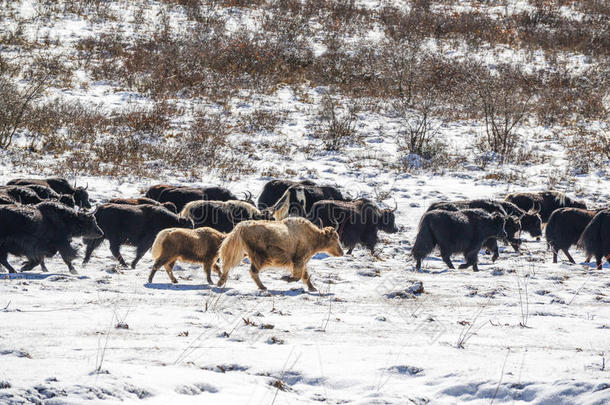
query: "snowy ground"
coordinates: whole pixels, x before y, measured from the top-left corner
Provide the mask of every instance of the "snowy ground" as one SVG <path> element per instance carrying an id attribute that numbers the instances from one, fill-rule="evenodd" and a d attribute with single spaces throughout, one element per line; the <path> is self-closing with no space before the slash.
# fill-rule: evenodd
<path id="1" fill-rule="evenodd" d="M 306 293 L 300 284 L 289 284 L 280 279 L 283 271 L 269 270 L 261 276 L 270 294 L 259 294 L 244 265 L 234 269 L 225 290 L 207 286 L 201 268 L 185 264 L 175 272 L 180 284 L 172 286 L 165 273 L 157 273 L 154 284 L 145 284 L 152 260 L 148 254 L 135 270 L 119 269 L 105 244 L 97 250 L 91 263 L 76 276 L 71 276 L 59 258 L 49 261 L 50 273 L 35 272 L 0 276 L 0 387 L 0 402 L 41 401 L 49 399 L 50 403 L 79 403 L 85 400 L 116 402 L 142 400 L 152 403 L 212 401 L 216 403 L 430 403 L 607 403 L 610 399 L 610 372 L 606 364 L 610 356 L 610 307 L 608 265 L 600 272 L 585 264 L 553 263 L 543 241 L 527 240 L 525 253 L 518 255 L 507 248 L 495 264 L 481 254 L 481 272 L 449 270 L 437 256 L 429 257 L 422 272 L 414 272 L 409 252 L 419 218 L 430 201 L 443 198 L 495 196 L 505 191 L 496 185 L 455 177 L 414 176 L 397 179 L 392 186 L 399 204 L 398 221 L 402 229 L 397 235 L 382 235 L 380 261 L 358 248 L 352 256 L 333 258 L 318 256 L 309 264 L 319 293 Z M 94 199 L 121 191 L 135 193 L 139 186 L 91 179 Z M 402 294 L 417 281 L 423 282 L 424 294 Z M 251 189 L 260 189 L 261 179 L 250 180 Z M 576 258 L 582 260 L 582 252 L 575 252 Z"/>

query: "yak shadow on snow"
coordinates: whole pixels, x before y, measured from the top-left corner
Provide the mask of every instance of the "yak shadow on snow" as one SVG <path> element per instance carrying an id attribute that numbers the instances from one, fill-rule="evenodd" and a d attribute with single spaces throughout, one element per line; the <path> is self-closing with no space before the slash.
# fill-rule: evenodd
<path id="1" fill-rule="evenodd" d="M 63 273 L 38 273 L 20 272 L 15 273 L 5 273 L 0 275 L 0 278 L 15 280 L 21 279 L 30 280 L 42 280 L 49 279 L 49 277 L 51 282 L 58 278 L 65 279 L 69 278 L 72 279 L 88 279 L 89 277 L 77 274 Z"/>
<path id="2" fill-rule="evenodd" d="M 204 290 L 219 290 L 217 292 L 221 292 L 222 290 L 221 288 L 213 287 L 207 284 L 184 284 L 162 283 L 145 283 L 144 287 L 152 289 L 165 290 L 179 290 L 183 291 Z"/>

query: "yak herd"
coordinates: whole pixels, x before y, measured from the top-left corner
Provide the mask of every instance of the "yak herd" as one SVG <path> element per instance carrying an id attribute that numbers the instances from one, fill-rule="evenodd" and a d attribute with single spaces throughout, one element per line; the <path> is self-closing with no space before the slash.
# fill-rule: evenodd
<path id="1" fill-rule="evenodd" d="M 154 262 L 147 281 L 151 283 L 157 270 L 164 266 L 171 281 L 177 283 L 172 270 L 177 261 L 202 264 L 209 284 L 212 270 L 219 275 L 218 286 L 224 286 L 230 269 L 248 259 L 251 277 L 260 289 L 266 289 L 257 274 L 266 267 L 283 267 L 292 270 L 288 281 L 301 280 L 311 292 L 315 290 L 306 267 L 309 260 L 319 251 L 335 256 L 350 254 L 357 244 L 366 247 L 374 256 L 379 232 L 398 233 L 395 217 L 396 208 L 382 208 L 367 198 L 350 198 L 334 186 L 319 185 L 311 181 L 272 180 L 266 183 L 256 204 L 249 193 L 241 199 L 226 188 L 218 187 L 197 188 L 162 184 L 150 187 L 143 197 L 111 199 L 97 205 L 93 211 L 86 187 L 78 187 L 61 178 L 15 179 L 0 187 L 0 263 L 11 273 L 16 272 L 8 261 L 8 255 L 26 257 L 20 271 L 28 271 L 39 265 L 46 272 L 45 259 L 59 253 L 71 273 L 76 273 L 72 263 L 78 254 L 71 244 L 72 238 L 82 237 L 85 245 L 84 264 L 89 261 L 94 250 L 107 240 L 112 254 L 122 266 L 128 266 L 120 252 L 121 245 L 132 245 L 137 249 L 130 267 L 134 267 L 150 248 Z M 547 243 L 553 254 L 553 263 L 561 251 L 574 264 L 569 248 L 576 244 L 583 248 L 589 261 L 594 256 L 599 269 L 610 256 L 610 209 L 588 210 L 585 204 L 556 191 L 546 192 L 509 194 L 504 200 L 483 199 L 433 203 L 421 218 L 417 235 L 411 251 L 417 271 L 421 269 L 422 260 L 438 247 L 443 261 L 452 269 L 451 254 L 462 253 L 466 261 L 458 267 L 478 269 L 478 254 L 483 247 L 492 253 L 492 262 L 499 257 L 498 240 L 510 244 L 515 251 L 521 250 L 521 232 L 539 239 L 544 231 Z"/>

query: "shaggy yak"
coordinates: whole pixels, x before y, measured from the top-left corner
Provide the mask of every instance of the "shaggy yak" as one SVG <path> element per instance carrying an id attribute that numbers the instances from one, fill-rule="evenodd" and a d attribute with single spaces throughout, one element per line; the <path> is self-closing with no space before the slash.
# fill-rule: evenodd
<path id="1" fill-rule="evenodd" d="M 522 232 L 523 230 L 535 238 L 539 238 L 542 234 L 542 223 L 540 215 L 534 208 L 527 211 L 508 201 L 498 201 L 508 215 L 518 217 Z"/>
<path id="2" fill-rule="evenodd" d="M 81 187 L 71 186 L 65 178 L 53 177 L 52 178 L 42 179 L 13 179 L 6 184 L 11 185 L 17 185 L 21 186 L 36 185 L 41 185 L 49 187 L 57 193 L 60 194 L 67 194 L 72 195 L 77 206 L 84 208 L 91 208 L 89 197 L 87 191 L 87 187 Z"/>
<path id="3" fill-rule="evenodd" d="M 521 243 L 517 236 L 522 229 L 521 219 L 505 210 L 503 202 L 486 199 L 478 199 L 476 200 L 463 200 L 451 202 L 437 202 L 432 204 L 428 207 L 427 212 L 434 210 L 457 211 L 468 209 L 481 209 L 490 214 L 498 213 L 505 217 L 505 231 L 507 236 L 504 241 L 510 243 L 514 250 L 518 253 Z M 492 261 L 495 262 L 499 256 L 499 250 L 496 238 L 490 238 L 482 245 L 490 252 L 492 252 Z M 508 210 L 512 212 L 515 210 Z M 518 210 L 518 207 L 514 207 Z"/>
<path id="4" fill-rule="evenodd" d="M 553 211 L 560 208 L 569 207 L 587 209 L 586 204 L 585 203 L 571 198 L 563 193 L 555 191 L 546 191 L 542 192 L 532 193 L 525 192 L 509 194 L 505 198 L 505 200 L 513 203 L 523 210 L 527 211 L 532 209 L 539 211 L 542 223 L 547 223 Z"/>
<path id="5" fill-rule="evenodd" d="M 188 219 L 179 217 L 163 207 L 151 205 L 140 205 L 104 204 L 99 206 L 94 214 L 98 224 L 104 233 L 103 237 L 86 240 L 86 250 L 83 265 L 89 261 L 92 253 L 106 238 L 109 242 L 111 253 L 119 262 L 123 266 L 127 266 L 120 252 L 121 245 L 128 244 L 137 247 L 136 256 L 131 264 L 131 268 L 135 268 L 136 264 L 152 245 L 156 236 L 161 230 L 173 227 L 192 228 L 192 222 Z"/>
<path id="6" fill-rule="evenodd" d="M 322 186 L 318 186 L 314 183 L 308 180 L 296 182 L 285 180 L 273 180 L 266 183 L 258 199 L 258 208 L 261 210 L 275 205 L 288 191 L 291 200 L 290 215 L 305 217 L 315 202 L 323 200 L 334 200 L 345 201 L 347 200 L 336 187 L 326 185 Z"/>
<path id="7" fill-rule="evenodd" d="M 455 212 L 435 210 L 425 213 L 420 222 L 419 229 L 412 251 L 413 256 L 416 260 L 416 269 L 421 270 L 421 261 L 432 252 L 437 245 L 440 249 L 441 257 L 448 267 L 453 269 L 454 267 L 451 261 L 451 254 L 460 252 L 464 254 L 466 262 L 460 265 L 460 269 L 472 266 L 474 271 L 478 271 L 478 254 L 483 244 L 490 238 L 506 238 L 505 225 L 505 217 L 498 213 L 490 214 L 481 209 L 467 209 Z"/>
<path id="8" fill-rule="evenodd" d="M 141 205 L 146 204 L 151 205 L 162 206 L 174 213 L 177 213 L 177 209 L 175 205 L 171 202 L 161 203 L 155 200 L 149 198 L 143 197 L 138 197 L 134 198 L 113 198 L 106 203 L 116 204 L 133 205 Z"/>
<path id="9" fill-rule="evenodd" d="M 602 269 L 602 260 L 610 261 L 610 209 L 606 209 L 598 212 L 585 228 L 579 240 L 579 244 L 585 251 L 588 256 L 595 256 L 596 259 L 597 269 Z"/>
<path id="10" fill-rule="evenodd" d="M 562 251 L 571 263 L 575 262 L 568 250 L 572 245 L 577 244 L 582 233 L 588 224 L 599 211 L 588 210 L 577 208 L 562 208 L 553 212 L 545 229 L 545 234 L 547 242 L 553 253 L 553 263 L 557 263 L 558 252 Z M 590 262 L 590 255 L 585 260 Z"/>
<path id="11" fill-rule="evenodd" d="M 76 251 L 70 244 L 71 239 L 78 236 L 89 237 L 98 237 L 102 235 L 102 231 L 97 225 L 93 215 L 85 212 L 78 212 L 57 202 L 43 202 L 34 206 L 0 206 L 0 259 L 0 263 L 8 269 L 10 273 L 16 272 L 7 260 L 7 254 L 12 254 L 18 256 L 24 256 L 28 259 L 22 268 L 22 271 L 30 270 L 37 265 L 41 266 L 43 271 L 47 271 L 44 261 L 44 257 L 52 257 L 58 251 L 72 274 L 77 273 L 71 263 L 76 256 Z"/>
<path id="12" fill-rule="evenodd" d="M 225 201 L 193 201 L 188 203 L 180 213 L 181 217 L 188 218 L 192 220 L 195 227 L 209 227 L 217 230 L 221 232 L 229 232 L 239 223 L 248 220 L 280 220 L 287 217 L 290 203 L 287 192 L 273 207 L 259 210 L 254 206 L 244 201 L 235 200 Z"/>
<path id="13" fill-rule="evenodd" d="M 315 203 L 309 213 L 308 218 L 311 222 L 322 227 L 329 226 L 337 229 L 342 245 L 348 250 L 347 254 L 351 254 L 357 244 L 364 245 L 374 256 L 374 250 L 378 240 L 378 230 L 389 233 L 397 233 L 398 229 L 395 223 L 395 209 L 390 208 L 380 209 L 370 200 L 364 198 L 347 202 L 332 200 L 322 200 Z"/>
<path id="14" fill-rule="evenodd" d="M 238 199 L 232 192 L 225 188 L 221 187 L 210 187 L 200 188 L 180 186 L 158 185 L 149 188 L 144 196 L 162 203 L 171 202 L 176 206 L 177 212 L 181 211 L 188 202 L 200 200 L 212 200 L 225 201 Z"/>
<path id="15" fill-rule="evenodd" d="M 202 227 L 195 229 L 169 228 L 161 231 L 157 236 L 152 247 L 152 255 L 154 262 L 152 269 L 149 275 L 148 282 L 151 283 L 155 274 L 160 267 L 164 266 L 172 283 L 178 283 L 172 272 L 176 260 L 192 263 L 202 264 L 209 284 L 212 284 L 211 273 L 212 267 L 217 274 L 221 274 L 219 266 L 216 262 L 218 258 L 220 246 L 226 235 L 226 234 L 207 227 Z"/>
<path id="16" fill-rule="evenodd" d="M 340 246 L 338 233 L 331 227 L 320 229 L 306 219 L 291 217 L 278 222 L 266 221 L 247 221 L 239 223 L 231 233 L 227 235 L 220 248 L 220 256 L 222 263 L 222 273 L 217 286 L 222 286 L 226 283 L 229 271 L 240 263 L 246 254 L 251 262 L 250 275 L 260 290 L 266 290 L 259 277 L 258 273 L 265 267 L 283 267 L 292 269 L 292 282 L 301 279 L 310 291 L 317 291 L 311 282 L 306 266 L 313 255 L 319 252 L 326 252 L 333 256 L 343 256 L 343 251 Z"/>

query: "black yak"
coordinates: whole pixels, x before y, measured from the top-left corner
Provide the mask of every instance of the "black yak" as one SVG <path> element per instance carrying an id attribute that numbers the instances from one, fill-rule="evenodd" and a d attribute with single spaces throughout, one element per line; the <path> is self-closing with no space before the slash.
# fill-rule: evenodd
<path id="1" fill-rule="evenodd" d="M 534 209 L 526 211 L 514 204 L 508 201 L 498 201 L 502 206 L 507 214 L 508 215 L 518 217 L 522 231 L 529 233 L 533 238 L 539 238 L 542 234 L 542 221 L 539 213 Z"/>
<path id="2" fill-rule="evenodd" d="M 86 240 L 86 251 L 83 263 L 87 263 L 90 259 L 92 253 L 105 239 L 109 241 L 111 252 L 122 266 L 127 266 L 120 252 L 121 245 L 126 244 L 136 247 L 136 256 L 130 266 L 134 268 L 143 255 L 150 249 L 157 234 L 163 229 L 172 227 L 185 228 L 192 228 L 192 222 L 188 219 L 182 218 L 163 207 L 151 205 L 141 205 L 103 204 L 96 209 L 95 216 L 98 224 L 104 233 L 103 237 Z"/>
<path id="3" fill-rule="evenodd" d="M 598 212 L 589 223 L 584 230 L 581 236 L 578 244 L 583 248 L 588 256 L 594 256 L 596 259 L 597 269 L 601 269 L 603 258 L 610 262 L 610 209 L 606 209 Z"/>
<path id="4" fill-rule="evenodd" d="M 520 219 L 516 216 L 508 214 L 501 202 L 488 199 L 476 199 L 474 200 L 463 200 L 448 202 L 437 202 L 432 204 L 428 207 L 427 212 L 434 210 L 457 211 L 468 209 L 481 209 L 490 214 L 497 213 L 504 216 L 506 220 L 505 229 L 507 236 L 504 240 L 509 243 L 517 253 L 520 247 L 521 242 L 517 236 L 522 229 Z M 488 251 L 492 252 L 492 261 L 496 261 L 499 256 L 499 251 L 496 238 L 490 238 L 483 245 Z"/>
<path id="5" fill-rule="evenodd" d="M 421 270 L 421 261 L 432 252 L 435 247 L 439 246 L 442 259 L 452 270 L 454 267 L 451 261 L 451 254 L 463 252 L 466 262 L 458 267 L 462 269 L 472 266 L 474 271 L 478 271 L 478 254 L 484 242 L 491 238 L 506 238 L 505 225 L 505 217 L 498 213 L 490 214 L 481 209 L 466 209 L 457 212 L 438 210 L 429 211 L 423 215 L 419 225 L 419 230 L 411 253 L 416 260 L 416 269 Z"/>
<path id="6" fill-rule="evenodd" d="M 35 184 L 41 185 L 49 187 L 59 194 L 67 194 L 72 195 L 77 206 L 83 208 L 91 208 L 88 194 L 86 190 L 88 187 L 72 187 L 66 179 L 57 177 L 51 177 L 53 178 L 41 179 L 13 179 L 6 184 L 25 186 Z"/>
<path id="7" fill-rule="evenodd" d="M 314 203 L 321 200 L 336 200 L 343 201 L 347 200 L 336 187 L 326 185 L 320 186 L 309 180 L 300 181 L 280 180 L 271 180 L 265 184 L 261 193 L 258 199 L 258 208 L 261 210 L 273 206 L 284 194 L 289 188 L 293 188 L 295 191 L 291 197 L 291 203 L 301 205 L 297 208 L 297 212 L 290 212 L 300 216 L 305 216 Z"/>
<path id="8" fill-rule="evenodd" d="M 33 190 L 29 188 L 22 186 L 9 185 L 5 186 L 0 186 L 0 194 L 7 196 L 12 199 L 16 203 L 27 205 L 32 205 L 40 203 L 44 201 L 45 199 L 39 197 L 37 193 Z"/>
<path id="9" fill-rule="evenodd" d="M 373 254 L 378 240 L 378 230 L 390 233 L 397 233 L 398 229 L 395 223 L 395 209 L 381 209 L 368 199 L 361 199 L 348 202 L 332 200 L 324 200 L 314 203 L 308 215 L 308 219 L 313 223 L 321 227 L 331 226 L 337 230 L 342 244 L 350 255 L 357 244 L 361 244 Z"/>
<path id="10" fill-rule="evenodd" d="M 177 213 L 177 209 L 175 205 L 171 202 L 161 203 L 155 200 L 149 198 L 143 197 L 137 197 L 135 198 L 114 198 L 107 201 L 107 203 L 113 204 L 136 205 L 142 205 L 144 204 L 160 206 L 164 207 L 173 213 Z"/>
<path id="11" fill-rule="evenodd" d="M 586 204 L 583 202 L 573 199 L 561 192 L 555 191 L 545 191 L 533 193 L 527 192 L 513 193 L 506 196 L 505 200 L 513 203 L 523 210 L 527 211 L 532 209 L 539 212 L 542 222 L 543 223 L 547 223 L 553 211 L 560 208 L 569 207 L 587 209 Z"/>
<path id="12" fill-rule="evenodd" d="M 29 270 L 39 264 L 45 272 L 44 257 L 51 257 L 58 251 L 72 274 L 76 272 L 71 262 L 76 256 L 76 251 L 70 244 L 72 237 L 98 237 L 102 235 L 102 230 L 97 226 L 95 218 L 92 214 L 76 211 L 57 202 L 43 202 L 34 206 L 0 206 L 0 263 L 6 267 L 11 273 L 15 271 L 7 261 L 7 255 L 25 256 L 28 260 L 21 271 Z"/>
<path id="13" fill-rule="evenodd" d="M 287 198 L 282 201 L 279 201 L 275 206 L 261 210 L 246 202 L 233 200 L 225 201 L 193 201 L 188 203 L 181 212 L 180 216 L 191 219 L 195 227 L 209 227 L 222 232 L 229 232 L 239 223 L 248 220 L 269 220 L 274 219 L 279 220 L 283 219 L 288 215 L 289 201 Z"/>
<path id="14" fill-rule="evenodd" d="M 148 189 L 145 196 L 161 203 L 171 202 L 176 206 L 177 212 L 181 211 L 188 202 L 200 200 L 215 200 L 219 201 L 238 200 L 236 196 L 226 188 L 220 187 L 209 187 L 201 188 L 177 186 L 159 185 Z"/>
<path id="15" fill-rule="evenodd" d="M 583 231 L 598 211 L 587 210 L 578 208 L 560 208 L 552 213 L 545 229 L 545 234 L 547 242 L 553 253 L 553 263 L 557 263 L 558 252 L 562 251 L 571 263 L 575 263 L 568 249 L 573 245 L 577 244 Z M 585 261 L 590 261 L 590 255 Z"/>

